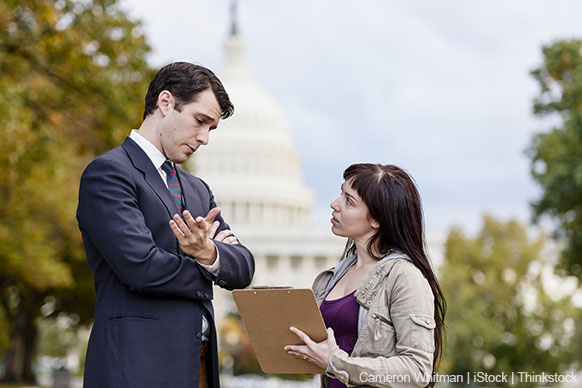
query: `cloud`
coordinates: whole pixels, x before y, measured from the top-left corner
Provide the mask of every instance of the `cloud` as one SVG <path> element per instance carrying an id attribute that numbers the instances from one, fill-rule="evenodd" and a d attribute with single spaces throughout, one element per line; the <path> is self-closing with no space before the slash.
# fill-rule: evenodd
<path id="1" fill-rule="evenodd" d="M 541 46 L 559 38 L 582 37 L 582 26 L 579 22 L 582 4 L 576 1 L 459 2 L 447 0 L 424 2 L 366 0 L 362 1 L 252 0 L 239 2 L 239 22 L 241 34 L 247 45 L 247 62 L 254 78 L 278 100 L 288 117 L 295 142 L 303 156 L 306 182 L 318 195 L 317 220 L 327 222 L 328 204 L 337 194 L 342 172 L 350 163 L 366 161 L 398 164 L 407 168 L 416 179 L 425 203 L 428 229 L 440 229 L 456 224 L 475 230 L 481 221 L 480 214 L 485 211 L 505 218 L 513 216 L 526 221 L 530 213 L 528 202 L 538 196 L 538 189 L 529 176 L 529 162 L 524 153 L 534 132 L 549 128 L 548 122 L 532 118 L 531 102 L 538 90 L 529 72 L 541 63 Z M 154 0 L 126 0 L 122 3 L 137 17 L 144 19 L 144 27 L 154 49 L 152 64 L 158 65 L 177 59 L 193 60 L 219 70 L 222 58 L 222 46 L 228 30 L 228 1 L 171 1 L 171 7 L 162 7 Z"/>

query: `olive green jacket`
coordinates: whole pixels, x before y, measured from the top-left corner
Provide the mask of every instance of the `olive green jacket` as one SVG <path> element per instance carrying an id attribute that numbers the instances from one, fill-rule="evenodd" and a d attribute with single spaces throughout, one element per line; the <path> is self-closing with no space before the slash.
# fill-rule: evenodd
<path id="1" fill-rule="evenodd" d="M 352 353 L 348 354 L 338 347 L 332 353 L 326 372 L 322 377 L 322 387 L 329 387 L 329 377 L 336 378 L 349 387 L 360 386 L 383 387 L 425 387 L 429 383 L 432 372 L 434 346 L 434 299 L 429 283 L 417 267 L 401 252 L 393 251 L 378 263 L 370 272 L 354 294 L 360 306 L 358 325 L 358 338 Z M 337 266 L 323 272 L 316 277 L 312 287 L 319 305 L 331 289 L 356 261 L 356 256 L 350 256 L 341 261 Z"/>

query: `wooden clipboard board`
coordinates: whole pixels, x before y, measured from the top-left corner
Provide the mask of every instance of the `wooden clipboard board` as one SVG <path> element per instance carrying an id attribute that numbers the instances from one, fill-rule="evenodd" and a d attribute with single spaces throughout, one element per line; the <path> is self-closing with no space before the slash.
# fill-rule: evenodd
<path id="1" fill-rule="evenodd" d="M 274 288 L 261 288 L 234 290 L 232 294 L 244 324 L 248 332 L 252 346 L 261 368 L 266 373 L 291 374 L 324 374 L 323 369 L 307 361 L 288 354 L 283 348 L 287 345 L 304 344 L 299 338 L 289 330 L 290 325 L 296 327 L 308 334 L 315 342 L 321 342 L 327 338 L 326 328 L 314 295 L 312 289 Z"/>

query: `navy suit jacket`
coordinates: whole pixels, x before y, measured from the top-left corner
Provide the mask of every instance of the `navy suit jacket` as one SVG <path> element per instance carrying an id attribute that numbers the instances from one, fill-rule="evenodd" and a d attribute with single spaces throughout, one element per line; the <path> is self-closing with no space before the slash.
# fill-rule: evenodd
<path id="1" fill-rule="evenodd" d="M 210 386 L 219 387 L 216 335 L 211 299 L 213 282 L 226 289 L 243 288 L 250 284 L 254 271 L 254 260 L 250 251 L 241 244 L 232 245 L 216 242 L 221 266 L 218 276 L 214 277 L 181 249 L 167 222 L 178 210 L 163 180 L 147 155 L 133 140 L 126 138 L 122 145 L 98 157 L 88 165 L 81 178 L 77 216 L 89 264 L 93 272 L 96 297 L 95 317 L 86 357 L 84 384 L 86 388 L 132 387 L 139 388 L 189 388 L 198 387 L 202 333 L 201 328 L 202 315 L 205 310 L 211 325 L 208 378 Z M 177 167 L 186 209 L 195 217 L 204 216 L 216 205 L 211 191 L 204 181 Z M 215 219 L 220 221 L 219 231 L 229 228 L 220 215 Z"/>

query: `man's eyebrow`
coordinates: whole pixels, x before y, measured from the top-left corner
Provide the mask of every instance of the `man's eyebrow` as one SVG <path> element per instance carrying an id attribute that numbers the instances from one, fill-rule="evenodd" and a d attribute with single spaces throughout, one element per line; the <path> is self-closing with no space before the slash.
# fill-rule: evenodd
<path id="1" fill-rule="evenodd" d="M 205 120 L 212 122 L 216 122 L 216 124 L 210 127 L 211 130 L 215 129 L 218 127 L 218 123 L 216 119 L 214 117 L 204 113 L 200 112 L 195 112 L 194 115 L 199 115 L 203 116 Z"/>
<path id="2" fill-rule="evenodd" d="M 194 114 L 197 115 L 195 114 L 201 115 L 203 116 L 210 121 L 215 121 L 216 119 L 212 116 L 210 116 L 204 113 L 198 112 L 196 113 Z"/>

